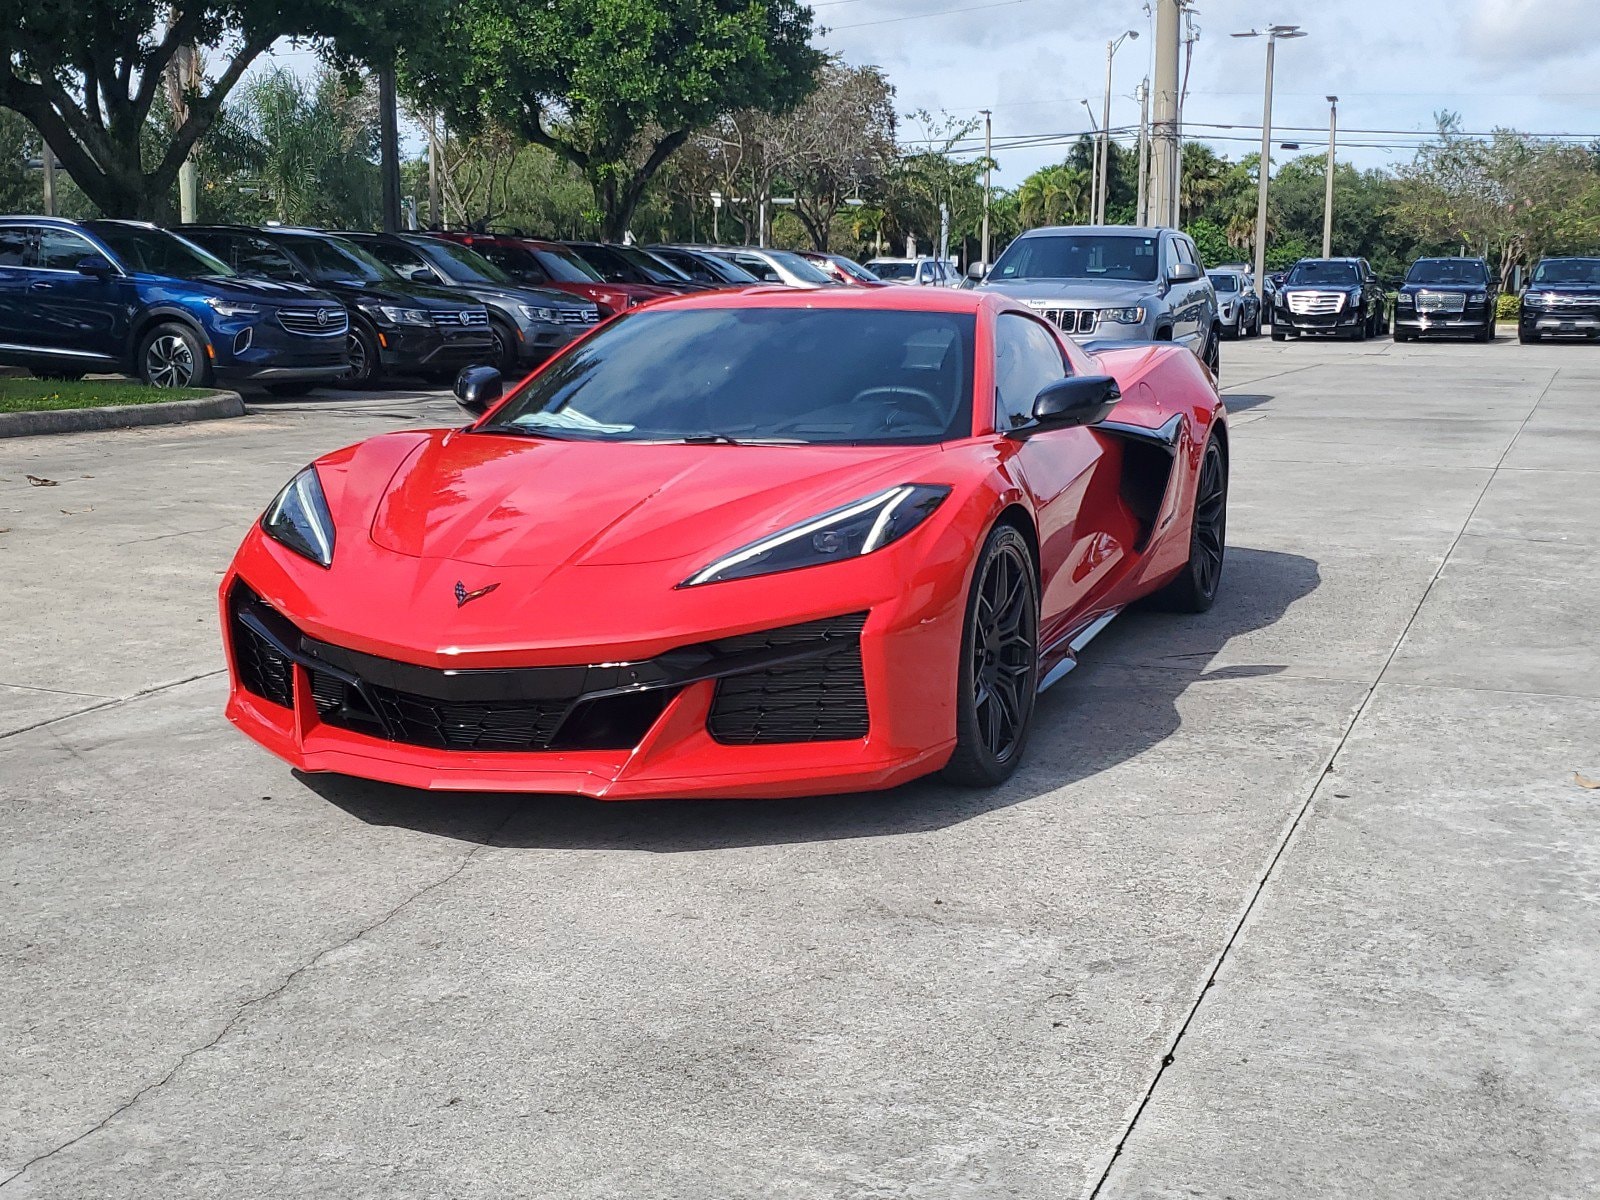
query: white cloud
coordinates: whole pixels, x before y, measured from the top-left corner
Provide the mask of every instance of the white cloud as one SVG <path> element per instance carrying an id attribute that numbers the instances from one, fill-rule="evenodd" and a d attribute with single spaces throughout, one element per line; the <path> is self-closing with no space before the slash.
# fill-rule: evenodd
<path id="1" fill-rule="evenodd" d="M 1523 70 L 1595 49 L 1597 6 L 1593 0 L 1476 0 L 1465 24 L 1462 41 L 1468 53 L 1496 70 Z"/>

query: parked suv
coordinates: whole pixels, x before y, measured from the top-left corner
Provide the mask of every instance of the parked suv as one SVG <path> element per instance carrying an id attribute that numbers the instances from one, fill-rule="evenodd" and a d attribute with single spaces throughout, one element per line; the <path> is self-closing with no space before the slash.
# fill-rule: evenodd
<path id="1" fill-rule="evenodd" d="M 714 246 L 703 248 L 706 252 L 733 263 L 755 277 L 760 283 L 806 288 L 835 286 L 834 278 L 798 254 L 787 250 L 758 247 Z"/>
<path id="2" fill-rule="evenodd" d="M 348 341 L 350 368 L 345 381 L 352 386 L 374 386 L 388 372 L 415 373 L 433 379 L 452 377 L 464 366 L 489 363 L 494 351 L 487 310 L 478 302 L 462 300 L 459 293 L 408 281 L 352 242 L 316 230 L 281 227 L 181 226 L 183 235 L 229 263 L 239 274 L 283 281 L 313 283 L 342 301 L 350 314 Z"/>
<path id="3" fill-rule="evenodd" d="M 148 224 L 104 220 L 78 222 L 42 217 L 0 217 L 0 362 L 26 367 L 43 378 L 76 379 L 89 372 L 125 371 L 156 387 L 204 386 L 215 380 L 307 387 L 331 380 L 347 369 L 344 309 L 332 298 L 308 287 L 247 280 L 196 246 Z"/>
<path id="4" fill-rule="evenodd" d="M 1244 271 L 1218 267 L 1207 272 L 1217 296 L 1220 323 L 1225 336 L 1240 338 L 1260 335 L 1262 324 L 1262 300 L 1256 295 L 1252 278 Z"/>
<path id="5" fill-rule="evenodd" d="M 650 245 L 647 249 L 652 256 L 676 268 L 690 279 L 717 289 L 737 289 L 759 285 L 761 281 L 748 271 L 727 259 L 708 253 L 696 246 Z"/>
<path id="6" fill-rule="evenodd" d="M 1275 297 L 1271 336 L 1275 342 L 1306 333 L 1330 333 L 1360 340 L 1381 333 L 1387 326 L 1385 290 L 1365 258 L 1301 259 L 1289 270 Z"/>
<path id="7" fill-rule="evenodd" d="M 653 286 L 677 295 L 710 290 L 710 286 L 693 281 L 676 267 L 657 258 L 639 247 L 613 243 L 575 242 L 562 244 L 609 282 Z"/>
<path id="8" fill-rule="evenodd" d="M 489 328 L 494 341 L 493 363 L 507 378 L 522 375 L 600 321 L 598 306 L 554 290 L 518 285 L 514 279 L 470 248 L 419 234 L 352 234 L 344 235 L 411 282 L 434 284 L 459 292 L 484 305 L 490 315 Z"/>
<path id="9" fill-rule="evenodd" d="M 1413 263 L 1397 293 L 1393 322 L 1393 338 L 1399 343 L 1435 333 L 1468 334 L 1483 342 L 1493 341 L 1500 289 L 1484 258 L 1422 258 Z"/>
<path id="10" fill-rule="evenodd" d="M 594 302 L 604 318 L 648 301 L 675 294 L 667 289 L 641 285 L 611 283 L 575 254 L 560 244 L 513 234 L 452 232 L 430 233 L 434 237 L 468 246 L 502 269 L 518 283 L 555 289 Z"/>
<path id="11" fill-rule="evenodd" d="M 1521 299 L 1519 322 L 1519 341 L 1525 343 L 1538 342 L 1545 336 L 1585 335 L 1592 340 L 1600 336 L 1600 258 L 1546 258 L 1539 263 Z"/>
<path id="12" fill-rule="evenodd" d="M 1202 267 L 1193 241 L 1173 229 L 1112 226 L 1067 226 L 1033 229 L 1018 236 L 998 258 L 980 288 L 1002 292 L 1040 312 L 1067 333 L 1079 338 L 1122 341 L 1169 340 L 1184 343 L 1215 373 L 1219 372 L 1221 331 L 1216 294 Z"/>
<path id="13" fill-rule="evenodd" d="M 956 287 L 962 283 L 961 276 L 951 265 L 935 258 L 927 257 L 875 257 L 864 265 L 875 277 L 887 283 L 915 286 Z"/>

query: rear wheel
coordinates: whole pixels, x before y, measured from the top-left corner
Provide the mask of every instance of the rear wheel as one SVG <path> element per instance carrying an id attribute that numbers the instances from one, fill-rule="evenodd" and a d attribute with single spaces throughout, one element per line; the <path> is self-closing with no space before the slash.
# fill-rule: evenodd
<path id="1" fill-rule="evenodd" d="M 956 746 L 943 777 L 958 784 L 986 787 L 1001 783 L 1013 773 L 1026 746 L 1036 699 L 1038 663 L 1038 585 L 1031 552 L 1021 532 L 1006 523 L 992 529 L 979 556 L 966 606 L 958 674 Z"/>
<path id="2" fill-rule="evenodd" d="M 178 388 L 209 385 L 211 375 L 210 364 L 199 337 L 186 326 L 173 322 L 158 325 L 146 333 L 140 344 L 137 359 L 138 377 L 148 386 L 159 388 Z"/>
<path id="3" fill-rule="evenodd" d="M 1213 605 L 1220 585 L 1225 557 L 1228 474 L 1226 457 L 1218 440 L 1213 436 L 1206 445 L 1196 489 L 1189 558 L 1180 574 L 1154 597 L 1159 606 L 1176 611 L 1203 613 Z"/>

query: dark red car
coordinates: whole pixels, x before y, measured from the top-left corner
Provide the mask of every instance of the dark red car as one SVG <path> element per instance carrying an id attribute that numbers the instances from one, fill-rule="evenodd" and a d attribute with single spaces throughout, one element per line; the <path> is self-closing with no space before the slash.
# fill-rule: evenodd
<path id="1" fill-rule="evenodd" d="M 1212 606 L 1224 566 L 1228 449 L 1225 409 L 1209 371 L 1181 344 L 1137 344 L 1090 354 L 1023 305 L 999 294 L 944 288 L 718 291 L 644 306 L 596 327 L 506 395 L 493 367 L 463 371 L 456 393 L 475 419 L 466 428 L 398 430 L 320 457 L 292 479 L 248 533 L 220 587 L 230 678 L 227 719 L 291 765 L 431 789 L 577 793 L 601 798 L 791 796 L 888 787 L 940 769 L 955 783 L 993 787 L 1022 759 L 1039 692 L 1067 672 L 1089 640 L 1135 599 L 1161 591 L 1167 606 L 1196 613 Z"/>
<path id="2" fill-rule="evenodd" d="M 432 234 L 470 247 L 522 283 L 564 291 L 592 301 L 600 307 L 602 316 L 609 316 L 640 304 L 677 293 L 676 289 L 648 285 L 609 281 L 570 249 L 559 243 L 506 234 L 457 232 L 451 231 Z"/>

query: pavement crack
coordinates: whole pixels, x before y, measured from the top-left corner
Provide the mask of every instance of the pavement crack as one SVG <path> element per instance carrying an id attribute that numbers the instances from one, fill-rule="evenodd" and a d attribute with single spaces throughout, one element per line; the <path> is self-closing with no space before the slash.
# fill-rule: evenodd
<path id="1" fill-rule="evenodd" d="M 517 813 L 510 807 L 503 817 L 446 873 L 403 899 L 374 921 L 332 945 L 324 947 L 291 971 L 274 987 L 241 1003 L 209 1040 L 182 1053 L 165 1073 L 140 1089 L 91 1127 L 28 1160 L 18 1169 L 0 1181 L 0 1191 L 4 1190 L 35 1166 L 60 1154 L 104 1129 L 146 1097 L 162 1089 L 192 1060 L 219 1045 L 254 1010 L 285 993 L 302 976 L 314 969 L 330 956 L 380 930 L 408 907 L 458 878 L 482 851 L 492 846 L 496 838 Z"/>
<path id="2" fill-rule="evenodd" d="M 86 714 L 121 705 L 135 702 L 180 686 L 225 673 L 227 668 L 223 667 L 203 672 L 148 687 L 121 697 L 112 697 L 73 711 L 0 733 L 1 740 L 64 722 Z"/>
<path id="3" fill-rule="evenodd" d="M 1336 762 L 1362 718 L 1368 713 L 1378 689 L 1474 519 L 1499 470 L 1561 372 L 1556 369 L 1506 445 L 1477 495 L 1383 662 L 1287 825 L 1203 982 L 1197 990 L 1181 1024 L 1167 1046 L 1146 1089 L 1123 1128 L 1099 1175 L 1084 1193 L 1086 1200 L 1098 1200 L 1122 1153 L 1154 1095 L 1169 1066 L 1175 1061 L 1180 1045 L 1215 982 L 1227 958 L 1248 923 L 1268 885 L 1302 825 L 1324 781 L 1334 773 Z"/>

